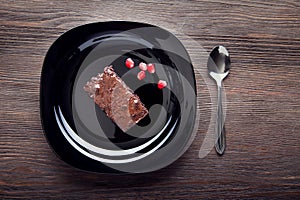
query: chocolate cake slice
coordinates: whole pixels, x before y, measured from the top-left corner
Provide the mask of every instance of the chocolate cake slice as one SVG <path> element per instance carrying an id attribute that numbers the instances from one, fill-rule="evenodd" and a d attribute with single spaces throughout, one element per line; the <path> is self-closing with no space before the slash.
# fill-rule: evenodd
<path id="1" fill-rule="evenodd" d="M 148 114 L 148 110 L 141 101 L 139 97 L 135 94 L 115 72 L 112 66 L 104 67 L 104 72 L 96 76 L 91 78 L 84 87 L 84 90 L 89 93 L 90 97 L 93 98 L 95 103 L 106 113 L 108 117 L 112 120 L 125 132 L 137 123 L 142 119 Z"/>

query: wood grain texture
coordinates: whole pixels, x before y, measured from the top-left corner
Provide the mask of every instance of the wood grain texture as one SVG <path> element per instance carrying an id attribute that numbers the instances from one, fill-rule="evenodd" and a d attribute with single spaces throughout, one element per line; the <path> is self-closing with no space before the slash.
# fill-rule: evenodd
<path id="1" fill-rule="evenodd" d="M 0 0 L 0 186 L 0 199 L 24 198 L 29 199 L 146 199 L 212 199 L 287 198 L 292 199 L 300 195 L 300 29 L 300 2 L 296 0 L 272 1 L 268 0 L 260 1 L 242 0 L 225 1 L 221 0 L 183 1 L 88 1 L 57 1 L 53 0 L 19 1 L 10 1 Z M 179 30 L 201 45 L 207 51 L 220 44 L 229 48 L 232 60 L 232 68 L 231 73 L 225 84 L 227 99 L 227 149 L 224 157 L 218 157 L 213 150 L 205 158 L 199 159 L 198 153 L 208 128 L 211 112 L 211 102 L 208 88 L 213 86 L 212 81 L 205 85 L 204 77 L 197 73 L 197 83 L 201 93 L 199 99 L 201 118 L 197 136 L 188 151 L 175 163 L 157 172 L 141 175 L 131 175 L 113 176 L 83 172 L 66 165 L 54 155 L 47 143 L 42 130 L 39 113 L 39 85 L 41 69 L 44 57 L 51 44 L 63 33 L 71 28 L 88 23 L 109 20 L 126 20 L 150 23 L 171 30 Z M 197 46 L 188 46 L 188 51 L 194 59 L 193 66 L 200 66 L 196 53 Z"/>

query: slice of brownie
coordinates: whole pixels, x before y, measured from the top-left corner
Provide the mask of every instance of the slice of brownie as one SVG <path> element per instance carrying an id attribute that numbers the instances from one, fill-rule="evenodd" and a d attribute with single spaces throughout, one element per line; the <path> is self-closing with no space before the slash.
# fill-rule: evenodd
<path id="1" fill-rule="evenodd" d="M 148 114 L 148 110 L 141 101 L 139 97 L 135 94 L 115 72 L 112 66 L 104 67 L 104 72 L 96 76 L 91 78 L 84 87 L 84 90 L 89 93 L 90 97 L 93 98 L 95 103 L 106 113 L 108 117 L 112 120 L 125 132 L 137 123 L 142 119 Z"/>

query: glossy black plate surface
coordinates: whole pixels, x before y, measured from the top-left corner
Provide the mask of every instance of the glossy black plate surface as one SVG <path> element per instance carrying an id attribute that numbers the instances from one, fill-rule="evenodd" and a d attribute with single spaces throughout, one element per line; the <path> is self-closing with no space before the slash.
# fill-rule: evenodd
<path id="1" fill-rule="evenodd" d="M 120 21 L 118 22 L 104 22 L 84 25 L 70 30 L 57 39 L 47 53 L 42 70 L 40 98 L 41 116 L 45 134 L 51 146 L 59 157 L 66 162 L 77 168 L 94 172 L 111 173 L 123 172 L 138 173 L 154 171 L 172 163 L 185 151 L 192 134 L 196 115 L 196 89 L 193 68 L 189 57 L 184 47 L 174 35 L 167 31 L 158 27 L 147 24 Z M 113 65 L 115 71 L 130 88 L 138 95 L 149 111 L 149 115 L 125 133 L 96 105 L 82 88 L 91 77 L 103 72 L 104 66 Z M 129 69 L 124 66 L 126 58 L 132 58 L 136 64 L 142 62 L 155 64 L 156 74 L 147 73 L 146 78 L 140 81 L 136 77 L 140 69 L 136 67 Z M 167 87 L 160 89 L 156 86 L 159 80 L 167 81 Z"/>

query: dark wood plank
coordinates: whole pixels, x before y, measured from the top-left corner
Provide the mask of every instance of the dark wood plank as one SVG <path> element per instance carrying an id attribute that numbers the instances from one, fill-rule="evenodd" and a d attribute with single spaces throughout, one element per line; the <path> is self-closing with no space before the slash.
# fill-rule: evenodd
<path id="1" fill-rule="evenodd" d="M 227 198 L 294 198 L 300 195 L 300 89 L 300 2 L 296 0 L 272 1 L 268 0 L 262 1 L 238 0 L 228 1 L 219 0 L 185 1 L 90 1 L 86 3 L 82 1 L 8 1 L 0 0 L 0 142 L 0 198 L 13 198 L 44 199 L 51 198 L 80 199 L 84 198 L 99 199 L 105 198 L 120 199 L 204 199 Z M 193 59 L 194 66 L 202 66 L 201 60 L 197 54 L 199 46 L 209 51 L 213 46 L 222 44 L 229 48 L 232 58 L 232 70 L 230 76 L 225 82 L 227 101 L 227 116 L 226 121 L 228 149 L 223 157 L 218 157 L 213 150 L 203 159 L 198 158 L 198 153 L 209 125 L 211 112 L 211 101 L 208 89 L 214 86 L 202 67 L 197 74 L 197 82 L 200 94 L 199 99 L 201 116 L 198 134 L 190 148 L 177 162 L 166 168 L 150 174 L 113 176 L 83 172 L 70 167 L 58 159 L 53 153 L 47 143 L 42 130 L 39 113 L 39 85 L 41 69 L 44 57 L 49 47 L 59 35 L 73 27 L 88 23 L 109 20 L 122 20 L 139 21 L 154 24 L 178 33 Z"/>

